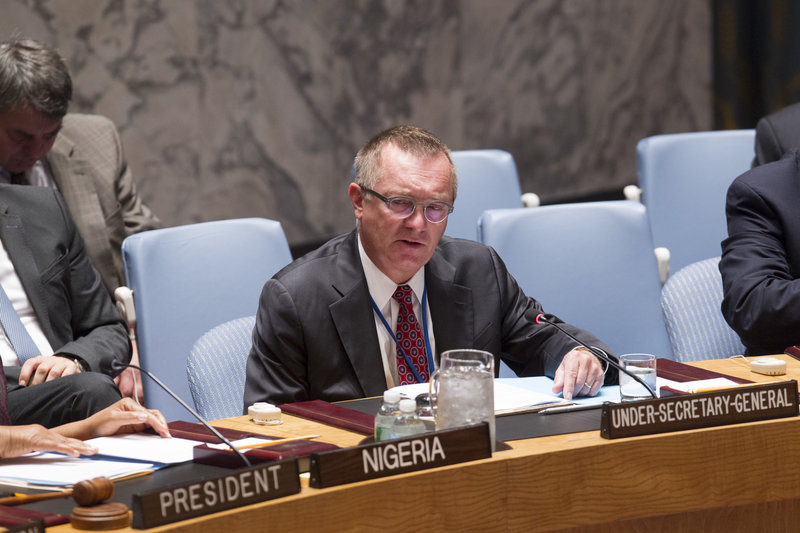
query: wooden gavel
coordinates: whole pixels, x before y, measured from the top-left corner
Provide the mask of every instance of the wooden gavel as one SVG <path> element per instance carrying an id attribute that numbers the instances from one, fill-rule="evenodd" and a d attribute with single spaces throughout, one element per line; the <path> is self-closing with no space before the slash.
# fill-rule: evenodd
<path id="1" fill-rule="evenodd" d="M 51 499 L 72 497 L 77 504 L 81 506 L 90 506 L 98 504 L 112 497 L 114 493 L 114 486 L 112 481 L 105 477 L 97 477 L 90 480 L 86 480 L 79 482 L 70 490 L 29 495 L 23 494 L 0 498 L 0 505 L 4 505 L 11 506 L 18 505 Z"/>

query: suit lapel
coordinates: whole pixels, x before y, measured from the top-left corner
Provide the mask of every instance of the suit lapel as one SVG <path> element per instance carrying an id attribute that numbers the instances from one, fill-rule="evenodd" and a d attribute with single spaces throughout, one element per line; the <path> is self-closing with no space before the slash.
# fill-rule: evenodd
<path id="1" fill-rule="evenodd" d="M 474 341 L 474 314 L 472 304 L 472 292 L 470 288 L 454 283 L 455 267 L 436 252 L 426 267 L 426 281 L 429 297 L 429 303 L 433 324 L 436 348 L 438 353 L 451 349 L 471 347 Z"/>
<path id="2" fill-rule="evenodd" d="M 384 390 L 385 380 L 369 293 L 358 253 L 355 230 L 342 244 L 337 261 L 339 277 L 333 284 L 335 290 L 343 297 L 329 306 L 329 310 L 343 346 L 365 395 L 370 396 L 380 395 Z M 426 267 L 426 282 L 437 350 L 440 353 L 448 349 L 471 347 L 474 341 L 474 314 L 472 306 L 472 291 L 467 287 L 454 283 L 455 267 L 436 253 Z"/>
<path id="3" fill-rule="evenodd" d="M 8 213 L 6 205 L 0 205 L 0 237 L 36 315 L 47 339 L 52 342 L 54 335 L 42 292 L 41 287 L 39 271 L 30 248 L 27 244 L 23 225 L 19 216 Z"/>
<path id="4" fill-rule="evenodd" d="M 65 135 L 60 135 L 56 143 L 46 157 L 54 180 L 69 209 L 74 221 L 97 270 L 102 272 L 115 270 L 111 249 L 108 241 L 105 217 L 99 201 L 92 176 L 92 166 L 85 160 L 74 156 L 74 145 Z"/>
<path id="5" fill-rule="evenodd" d="M 73 206 L 76 211 L 80 210 L 80 217 L 72 217 L 78 219 L 87 216 L 83 208 L 91 208 L 92 204 L 89 200 L 94 196 L 93 184 L 89 175 L 90 167 L 86 161 L 72 157 L 73 149 L 73 144 L 63 136 L 59 136 L 59 141 L 51 150 L 46 157 L 59 191 L 69 206 Z M 104 224 L 102 213 L 100 222 Z M 90 220 L 97 217 L 89 215 Z M 79 228 L 83 234 L 83 228 Z"/>
<path id="6" fill-rule="evenodd" d="M 357 242 L 357 234 L 354 230 L 342 244 L 337 261 L 339 278 L 333 281 L 333 288 L 343 297 L 329 306 L 330 313 L 347 356 L 366 397 L 380 395 L 385 389 L 385 378 L 368 288 L 358 253 Z"/>

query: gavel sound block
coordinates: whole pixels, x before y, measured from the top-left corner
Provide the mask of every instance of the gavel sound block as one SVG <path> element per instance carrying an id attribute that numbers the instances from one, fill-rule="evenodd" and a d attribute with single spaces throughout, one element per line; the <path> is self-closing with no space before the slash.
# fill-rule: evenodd
<path id="1" fill-rule="evenodd" d="M 129 510 L 125 504 L 117 502 L 101 503 L 113 496 L 114 490 L 114 485 L 108 478 L 101 477 L 76 484 L 72 491 L 73 500 L 79 505 L 73 509 L 70 518 L 70 522 L 75 529 L 90 530 L 110 530 L 130 526 L 131 520 Z"/>
<path id="2" fill-rule="evenodd" d="M 103 530 L 116 529 L 129 526 L 131 522 L 130 514 L 126 505 L 118 502 L 102 503 L 113 496 L 114 490 L 113 482 L 103 476 L 75 484 L 72 490 L 30 495 L 17 495 L 0 499 L 0 505 L 17 505 L 51 499 L 72 497 L 78 505 L 71 514 L 70 521 L 74 528 L 88 530 Z"/>

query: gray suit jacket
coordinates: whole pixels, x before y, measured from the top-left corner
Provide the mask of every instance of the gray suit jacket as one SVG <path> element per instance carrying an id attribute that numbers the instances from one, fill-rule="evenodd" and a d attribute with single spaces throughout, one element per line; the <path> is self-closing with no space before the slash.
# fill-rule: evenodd
<path id="1" fill-rule="evenodd" d="M 125 326 L 98 275 L 89 262 L 82 240 L 59 193 L 49 188 L 9 185 L 0 185 L 0 238 L 13 264 L 45 334 L 55 352 L 79 357 L 88 364 L 91 370 L 114 375 L 111 365 L 114 359 L 127 363 L 130 359 L 130 344 Z"/>
<path id="2" fill-rule="evenodd" d="M 316 399 L 335 401 L 383 394 L 386 385 L 370 296 L 358 253 L 357 232 L 333 238 L 320 248 L 287 266 L 266 283 L 261 296 L 248 363 L 244 398 L 245 408 L 258 400 L 276 404 Z M 523 293 L 493 249 L 475 242 L 443 237 L 424 271 L 437 351 L 459 348 L 485 349 L 503 360 L 519 375 L 553 375 L 565 353 L 578 345 L 551 326 L 535 324 L 535 318 L 542 310 L 540 304 Z M 591 334 L 566 326 L 585 343 L 611 351 Z"/>
<path id="3" fill-rule="evenodd" d="M 46 158 L 58 188 L 68 206 L 77 227 L 85 243 L 86 249 L 92 263 L 100 274 L 107 290 L 111 293 L 125 282 L 121 251 L 121 244 L 125 237 L 141 231 L 159 228 L 161 224 L 157 217 L 141 201 L 137 193 L 130 169 L 126 163 L 117 130 L 111 121 L 101 116 L 93 115 L 69 114 L 64 117 L 61 131 Z"/>

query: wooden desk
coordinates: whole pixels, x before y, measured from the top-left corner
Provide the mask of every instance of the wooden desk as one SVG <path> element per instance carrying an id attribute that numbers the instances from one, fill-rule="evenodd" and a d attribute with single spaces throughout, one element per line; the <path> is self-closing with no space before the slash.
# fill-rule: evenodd
<path id="1" fill-rule="evenodd" d="M 800 518 L 800 417 L 608 441 L 601 438 L 597 431 L 509 442 L 512 449 L 495 453 L 490 459 L 325 489 L 310 489 L 306 482 L 300 494 L 155 528 L 149 531 L 226 532 L 249 531 L 467 531 L 646 531 L 650 532 L 703 531 L 797 531 Z M 286 415 L 284 425 L 269 428 L 274 435 L 320 433 L 323 439 L 343 445 L 356 445 L 362 436 Z M 742 360 L 716 360 L 696 365 L 757 381 L 775 379 L 752 374 Z M 233 428 L 251 428 L 245 416 L 218 423 Z M 790 374 L 780 379 L 800 377 L 800 362 L 788 357 Z M 54 527 L 52 531 L 72 531 L 68 525 Z"/>

